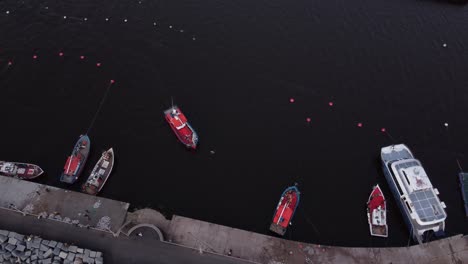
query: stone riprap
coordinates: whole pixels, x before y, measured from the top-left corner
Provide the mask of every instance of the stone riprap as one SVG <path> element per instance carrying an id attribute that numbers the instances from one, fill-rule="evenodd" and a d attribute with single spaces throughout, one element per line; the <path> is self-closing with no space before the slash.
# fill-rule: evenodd
<path id="1" fill-rule="evenodd" d="M 0 263 L 20 263 L 43 264 L 95 264 L 104 264 L 102 252 L 93 251 L 88 249 L 80 248 L 74 245 L 70 245 L 60 242 L 46 240 L 36 236 L 25 236 L 17 233 L 4 230 L 0 230 Z"/>

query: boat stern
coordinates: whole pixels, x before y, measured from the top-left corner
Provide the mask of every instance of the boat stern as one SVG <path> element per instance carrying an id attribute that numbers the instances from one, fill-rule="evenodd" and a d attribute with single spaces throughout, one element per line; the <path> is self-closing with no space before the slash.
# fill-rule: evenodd
<path id="1" fill-rule="evenodd" d="M 283 236 L 285 234 L 286 230 L 286 228 L 281 227 L 281 226 L 274 223 L 273 222 L 270 226 L 270 231 L 271 231 L 281 236 Z"/>
<path id="2" fill-rule="evenodd" d="M 68 184 L 72 184 L 76 181 L 76 177 L 71 176 L 63 173 L 61 176 L 60 181 Z"/>

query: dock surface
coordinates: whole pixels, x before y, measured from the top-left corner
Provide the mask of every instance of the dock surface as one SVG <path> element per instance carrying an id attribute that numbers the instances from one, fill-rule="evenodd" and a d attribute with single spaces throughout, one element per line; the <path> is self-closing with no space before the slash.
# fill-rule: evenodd
<path id="1" fill-rule="evenodd" d="M 100 197 L 72 191 L 57 188 L 32 182 L 20 180 L 9 177 L 0 176 L 0 207 L 12 209 L 42 218 L 48 218 L 77 225 L 87 226 L 99 228 L 104 230 L 109 229 L 115 232 L 121 227 L 124 222 L 129 205 L 130 204 L 122 202 Z"/>

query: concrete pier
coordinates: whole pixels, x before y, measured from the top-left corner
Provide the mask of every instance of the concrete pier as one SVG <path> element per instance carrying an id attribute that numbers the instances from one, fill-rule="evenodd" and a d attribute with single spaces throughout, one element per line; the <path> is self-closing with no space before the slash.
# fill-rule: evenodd
<path id="1" fill-rule="evenodd" d="M 61 189 L 32 182 L 20 180 L 8 177 L 0 176 L 0 207 L 6 208 L 42 218 L 48 218 L 86 227 L 92 227 L 105 230 L 108 229 L 117 232 L 124 222 L 129 205 L 128 203 L 121 202 L 104 198 Z"/>
<path id="2" fill-rule="evenodd" d="M 39 184 L 0 176 L 0 207 L 8 208 L 12 213 L 18 212 L 26 216 L 38 217 L 42 215 L 47 219 L 36 220 L 39 225 L 45 225 L 43 221 L 58 222 L 54 225 L 62 225 L 67 222 L 71 226 L 83 227 L 92 226 L 92 231 L 85 228 L 79 230 L 78 234 L 99 230 L 108 231 L 108 236 L 114 237 L 117 244 L 123 238 L 135 237 L 135 232 L 148 234 L 140 234 L 146 239 L 151 239 L 155 242 L 179 246 L 181 251 L 189 249 L 202 255 L 207 254 L 217 258 L 227 258 L 222 263 L 234 263 L 236 259 L 254 263 L 280 264 L 293 263 L 413 263 L 451 263 L 455 264 L 468 263 L 468 237 L 459 235 L 425 244 L 408 247 L 390 248 L 358 248 L 325 246 L 296 242 L 179 216 L 174 216 L 169 220 L 157 211 L 150 209 L 145 209 L 134 212 L 127 212 L 129 204 L 112 200 L 64 190 Z M 3 221 L 8 220 L 0 217 L 0 228 Z M 115 254 L 109 251 L 110 258 Z M 146 252 L 149 256 L 154 252 Z M 64 239 L 54 239 L 66 241 L 65 236 Z"/>

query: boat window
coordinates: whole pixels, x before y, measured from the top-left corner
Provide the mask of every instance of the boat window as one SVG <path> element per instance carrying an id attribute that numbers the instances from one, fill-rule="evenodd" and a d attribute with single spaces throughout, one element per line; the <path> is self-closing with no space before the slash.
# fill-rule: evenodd
<path id="1" fill-rule="evenodd" d="M 407 201 L 405 201 L 405 203 L 410 213 L 412 213 L 411 207 L 409 205 Z"/>
<path id="2" fill-rule="evenodd" d="M 403 169 L 402 172 L 406 180 L 408 185 L 410 185 L 410 183 L 406 173 Z"/>

